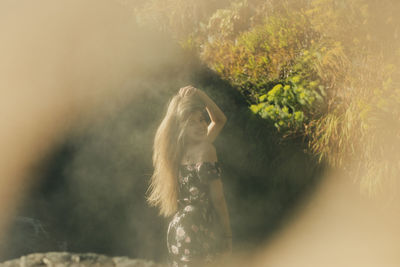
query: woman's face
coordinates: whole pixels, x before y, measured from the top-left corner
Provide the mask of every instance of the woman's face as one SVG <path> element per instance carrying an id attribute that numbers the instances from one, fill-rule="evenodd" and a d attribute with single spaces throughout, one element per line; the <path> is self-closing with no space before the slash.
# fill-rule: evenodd
<path id="1" fill-rule="evenodd" d="M 201 111 L 196 111 L 190 116 L 189 121 L 186 130 L 186 134 L 190 141 L 193 142 L 199 142 L 204 140 L 207 136 L 207 128 L 208 126 L 206 121 Z"/>

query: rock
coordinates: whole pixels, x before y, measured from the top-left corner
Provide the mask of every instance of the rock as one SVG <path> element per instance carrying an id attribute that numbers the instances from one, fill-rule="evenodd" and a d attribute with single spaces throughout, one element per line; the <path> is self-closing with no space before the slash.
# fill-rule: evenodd
<path id="1" fill-rule="evenodd" d="M 41 266 L 56 267 L 90 267 L 94 266 L 99 267 L 107 267 L 111 266 L 116 267 L 161 267 L 165 265 L 158 264 L 148 260 L 140 259 L 131 259 L 127 257 L 111 257 L 104 255 L 93 253 L 80 253 L 58 252 L 50 252 L 46 253 L 35 253 L 20 257 L 20 258 L 7 261 L 0 264 L 1 267 L 37 267 Z"/>

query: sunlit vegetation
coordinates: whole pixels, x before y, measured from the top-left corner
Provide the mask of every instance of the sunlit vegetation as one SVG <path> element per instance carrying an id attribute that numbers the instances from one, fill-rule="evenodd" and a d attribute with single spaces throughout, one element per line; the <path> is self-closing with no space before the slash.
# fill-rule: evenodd
<path id="1" fill-rule="evenodd" d="M 380 1 L 364 0 L 278 0 L 262 1 L 258 0 L 220 1 L 215 0 L 195 1 L 169 0 L 152 0 L 136 11 L 139 22 L 152 25 L 171 34 L 185 49 L 194 53 L 206 64 L 241 93 L 246 100 L 251 111 L 274 124 L 284 138 L 301 136 L 308 143 L 309 151 L 332 166 L 345 169 L 351 166 L 362 172 L 362 182 L 371 193 L 384 175 L 393 179 L 400 167 L 398 163 L 400 148 L 389 143 L 399 144 L 400 96 L 399 76 L 400 51 L 399 2 L 387 0 Z M 384 145 L 382 140 L 388 141 L 389 145 Z"/>

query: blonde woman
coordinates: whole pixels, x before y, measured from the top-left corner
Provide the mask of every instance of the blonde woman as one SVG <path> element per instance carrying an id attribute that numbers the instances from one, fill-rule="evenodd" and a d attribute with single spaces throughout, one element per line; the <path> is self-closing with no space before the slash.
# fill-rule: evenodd
<path id="1" fill-rule="evenodd" d="M 221 179 L 221 169 L 218 162 L 215 148 L 212 144 L 222 129 L 226 121 L 226 117 L 217 105 L 202 91 L 191 86 L 181 87 L 178 93 L 171 99 L 165 116 L 157 130 L 154 142 L 153 153 L 153 160 L 154 172 L 151 178 L 147 199 L 150 205 L 158 207 L 161 215 L 170 219 L 167 234 L 167 246 L 169 254 L 169 265 L 174 266 L 204 266 L 208 263 L 216 262 L 217 256 L 230 254 L 232 249 L 232 234 Z M 207 111 L 211 122 L 208 126 L 204 115 Z"/>

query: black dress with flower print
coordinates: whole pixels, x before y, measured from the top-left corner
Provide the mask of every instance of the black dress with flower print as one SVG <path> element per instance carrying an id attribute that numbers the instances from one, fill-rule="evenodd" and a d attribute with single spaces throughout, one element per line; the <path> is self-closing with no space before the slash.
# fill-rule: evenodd
<path id="1" fill-rule="evenodd" d="M 168 225 L 167 238 L 167 244 L 169 255 L 169 262 L 171 266 L 185 266 L 189 267 L 203 263 L 212 262 L 221 250 L 220 247 L 220 238 L 218 234 L 218 226 L 215 212 L 210 199 L 209 190 L 209 182 L 214 179 L 220 179 L 221 175 L 221 169 L 218 162 L 213 163 L 209 162 L 203 162 L 195 164 L 180 165 L 178 181 L 179 186 L 178 205 L 178 210 Z"/>

